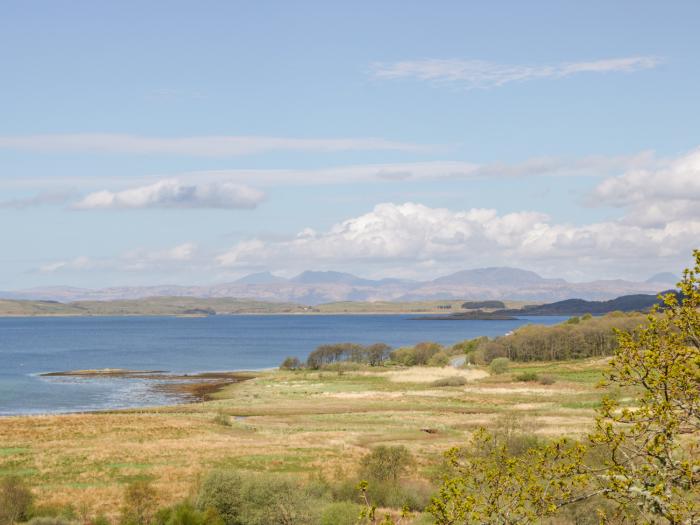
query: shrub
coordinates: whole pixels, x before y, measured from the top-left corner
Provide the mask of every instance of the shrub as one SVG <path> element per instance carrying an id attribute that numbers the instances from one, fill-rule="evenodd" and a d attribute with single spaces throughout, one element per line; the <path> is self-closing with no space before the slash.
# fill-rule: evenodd
<path id="1" fill-rule="evenodd" d="M 538 381 L 539 377 L 536 373 L 532 372 L 523 372 L 523 373 L 516 375 L 515 378 L 516 381 L 525 382 L 531 382 Z"/>
<path id="2" fill-rule="evenodd" d="M 392 360 L 405 366 L 426 365 L 430 363 L 431 359 L 439 353 L 443 353 L 447 356 L 442 346 L 434 342 L 422 342 L 412 347 L 408 347 L 400 348 L 391 352 L 390 356 Z M 449 362 L 449 358 L 443 363 L 446 364 Z M 430 366 L 445 366 L 440 364 Z"/>
<path id="3" fill-rule="evenodd" d="M 214 423 L 223 426 L 231 426 L 231 423 L 230 416 L 225 413 L 221 411 L 220 411 L 214 416 L 213 421 Z"/>
<path id="4" fill-rule="evenodd" d="M 463 353 L 466 355 L 470 354 L 477 350 L 479 346 L 485 343 L 489 340 L 487 336 L 482 336 L 477 338 L 466 340 L 461 341 L 453 345 L 451 350 L 454 354 Z"/>
<path id="5" fill-rule="evenodd" d="M 240 474 L 234 471 L 216 471 L 209 474 L 205 479 L 200 489 L 196 502 L 196 507 L 200 510 L 205 510 L 209 508 L 215 509 L 224 521 L 225 525 L 242 525 L 243 523 L 240 519 L 240 508 L 243 503 L 242 488 L 243 480 Z"/>
<path id="6" fill-rule="evenodd" d="M 413 348 L 407 347 L 403 347 L 395 350 L 391 352 L 390 357 L 395 362 L 405 366 L 412 366 L 416 365 L 415 352 Z"/>
<path id="7" fill-rule="evenodd" d="M 445 387 L 462 386 L 466 384 L 467 382 L 466 378 L 462 376 L 453 376 L 439 379 L 432 382 L 430 386 L 437 387 Z"/>
<path id="8" fill-rule="evenodd" d="M 127 485 L 124 494 L 124 505 L 122 511 L 121 522 L 125 525 L 147 525 L 153 517 L 157 505 L 156 492 L 149 480 L 138 480 Z"/>
<path id="9" fill-rule="evenodd" d="M 0 525 L 12 525 L 17 522 L 26 520 L 33 500 L 33 496 L 31 491 L 24 481 L 20 478 L 15 476 L 9 476 L 0 480 Z"/>
<path id="10" fill-rule="evenodd" d="M 296 357 L 286 357 L 280 366 L 280 369 L 285 370 L 296 370 L 302 368 L 302 364 L 300 360 Z"/>
<path id="11" fill-rule="evenodd" d="M 428 484 L 415 482 L 381 481 L 372 481 L 367 488 L 367 495 L 372 504 L 381 507 L 400 509 L 405 507 L 412 511 L 420 511 L 427 507 L 434 492 L 434 488 Z"/>
<path id="12" fill-rule="evenodd" d="M 540 384 L 545 385 L 550 385 L 555 384 L 556 380 L 553 376 L 547 375 L 543 375 L 545 376 L 540 376 L 539 380 Z"/>
<path id="13" fill-rule="evenodd" d="M 329 504 L 323 509 L 319 524 L 320 525 L 356 525 L 362 508 L 361 505 L 347 501 L 342 501 Z"/>
<path id="14" fill-rule="evenodd" d="M 185 502 L 173 507 L 162 509 L 157 512 L 155 518 L 151 525 L 224 525 L 224 521 L 214 509 L 210 508 L 204 511 L 197 510 L 189 503 Z"/>
<path id="15" fill-rule="evenodd" d="M 509 368 L 510 360 L 507 358 L 500 357 L 493 360 L 489 365 L 489 369 L 492 374 L 500 375 L 507 372 Z"/>
<path id="16" fill-rule="evenodd" d="M 428 366 L 439 367 L 443 367 L 448 365 L 450 361 L 448 354 L 441 350 L 431 357 L 428 362 Z"/>
<path id="17" fill-rule="evenodd" d="M 374 448 L 366 455 L 361 459 L 362 471 L 363 475 L 372 480 L 377 481 L 391 481 L 396 482 L 413 463 L 413 458 L 408 449 L 404 446 L 385 446 L 381 445 Z"/>
<path id="18" fill-rule="evenodd" d="M 422 342 L 417 344 L 414 348 L 415 356 L 415 360 L 417 365 L 427 365 L 430 359 L 434 356 L 443 350 L 442 346 L 437 343 L 433 342 Z"/>
<path id="19" fill-rule="evenodd" d="M 264 475 L 243 476 L 234 471 L 218 471 L 209 475 L 201 486 L 196 505 L 197 509 L 204 511 L 209 508 L 216 510 L 226 525 L 263 525 L 293 523 L 308 523 L 312 521 L 312 502 L 305 495 L 302 487 L 295 481 L 285 477 Z"/>

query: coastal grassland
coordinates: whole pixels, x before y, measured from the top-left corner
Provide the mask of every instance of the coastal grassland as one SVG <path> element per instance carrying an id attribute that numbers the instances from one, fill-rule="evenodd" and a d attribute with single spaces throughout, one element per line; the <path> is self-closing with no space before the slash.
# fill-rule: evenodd
<path id="1" fill-rule="evenodd" d="M 361 457 L 376 445 L 404 445 L 416 456 L 414 478 L 427 478 L 449 446 L 464 444 L 475 428 L 496 426 L 505 418 L 520 421 L 524 429 L 545 436 L 580 435 L 590 429 L 603 390 L 596 388 L 604 361 L 600 359 L 512 365 L 508 373 L 492 377 L 476 367 L 463 372 L 450 368 L 364 368 L 353 371 L 267 371 L 251 380 L 226 386 L 205 402 L 151 409 L 85 414 L 0 418 L 0 476 L 20 474 L 35 488 L 40 505 L 72 504 L 78 509 L 115 516 L 119 511 L 124 485 L 138 479 L 152 480 L 162 504 L 170 504 L 192 493 L 206 471 L 224 466 L 252 472 L 293 473 L 310 478 L 321 474 L 331 479 L 354 473 Z M 515 380 L 525 370 L 553 378 L 551 385 Z M 435 386 L 435 376 L 449 377 L 462 373 L 468 381 L 460 386 Z"/>
<path id="2" fill-rule="evenodd" d="M 446 300 L 406 301 L 345 301 L 326 303 L 318 305 L 314 309 L 321 313 L 392 313 L 447 313 L 464 312 L 462 305 L 465 301 L 461 300 L 444 299 Z M 529 303 L 524 301 L 504 301 L 505 307 L 509 309 L 518 309 Z M 485 308 L 484 311 L 493 311 L 497 308 Z"/>
<path id="3" fill-rule="evenodd" d="M 395 302 L 387 301 L 371 302 L 353 301 L 326 303 L 314 307 L 290 302 L 276 302 L 239 298 L 150 297 L 138 299 L 99 300 L 68 302 L 0 299 L 0 317 L 43 316 L 167 316 L 261 314 L 297 314 L 301 315 L 336 314 L 371 314 L 450 313 L 463 311 L 461 307 L 463 300 Z M 506 306 L 511 309 L 520 308 L 527 303 L 520 301 L 505 301 Z"/>

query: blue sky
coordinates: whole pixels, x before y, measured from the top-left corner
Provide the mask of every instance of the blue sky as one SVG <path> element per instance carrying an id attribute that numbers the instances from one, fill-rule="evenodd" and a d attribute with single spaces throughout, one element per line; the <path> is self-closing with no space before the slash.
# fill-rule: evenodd
<path id="1" fill-rule="evenodd" d="M 3 69 L 0 114 L 0 290 L 63 284 L 92 287 L 164 283 L 209 283 L 229 280 L 253 271 L 270 270 L 287 275 L 310 268 L 351 271 L 361 275 L 430 278 L 459 269 L 495 265 L 514 265 L 576 280 L 622 277 L 638 280 L 660 270 L 680 271 L 700 237 L 700 154 L 698 150 L 700 38 L 695 26 L 700 10 L 698 2 L 501 2 L 89 2 L 7 1 L 0 16 L 0 59 Z"/>

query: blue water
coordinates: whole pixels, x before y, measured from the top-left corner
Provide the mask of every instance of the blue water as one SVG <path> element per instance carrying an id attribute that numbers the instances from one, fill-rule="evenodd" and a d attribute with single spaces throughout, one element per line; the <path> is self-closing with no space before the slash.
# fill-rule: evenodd
<path id="1" fill-rule="evenodd" d="M 0 415 L 67 412 L 142 406 L 175 402 L 173 397 L 153 391 L 146 381 L 121 379 L 47 378 L 38 376 L 41 372 L 104 368 L 152 369 L 185 372 L 259 369 L 277 366 L 287 355 L 303 359 L 317 346 L 324 343 L 345 342 L 369 343 L 384 342 L 394 347 L 428 341 L 450 344 L 469 338 L 501 335 L 526 323 L 554 324 L 567 319 L 563 317 L 539 317 L 505 321 L 417 321 L 402 315 L 339 315 L 317 316 L 281 315 L 252 316 L 217 316 L 198 318 L 148 317 L 0 318 Z"/>

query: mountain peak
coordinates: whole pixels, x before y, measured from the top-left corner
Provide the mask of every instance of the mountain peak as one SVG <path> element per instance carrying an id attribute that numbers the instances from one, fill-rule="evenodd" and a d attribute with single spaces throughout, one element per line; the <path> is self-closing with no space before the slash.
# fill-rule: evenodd
<path id="1" fill-rule="evenodd" d="M 652 276 L 644 282 L 651 283 L 659 283 L 676 284 L 679 280 L 678 276 L 670 272 L 661 272 Z"/>
<path id="2" fill-rule="evenodd" d="M 529 284 L 540 283 L 546 280 L 538 274 L 534 272 L 517 268 L 509 267 L 489 267 L 459 271 L 452 274 L 435 279 L 432 283 L 439 284 L 459 284 L 492 285 Z"/>
<path id="3" fill-rule="evenodd" d="M 269 284 L 281 282 L 285 282 L 287 280 L 285 278 L 277 276 L 268 271 L 264 271 L 247 275 L 235 281 L 236 284 Z"/>

